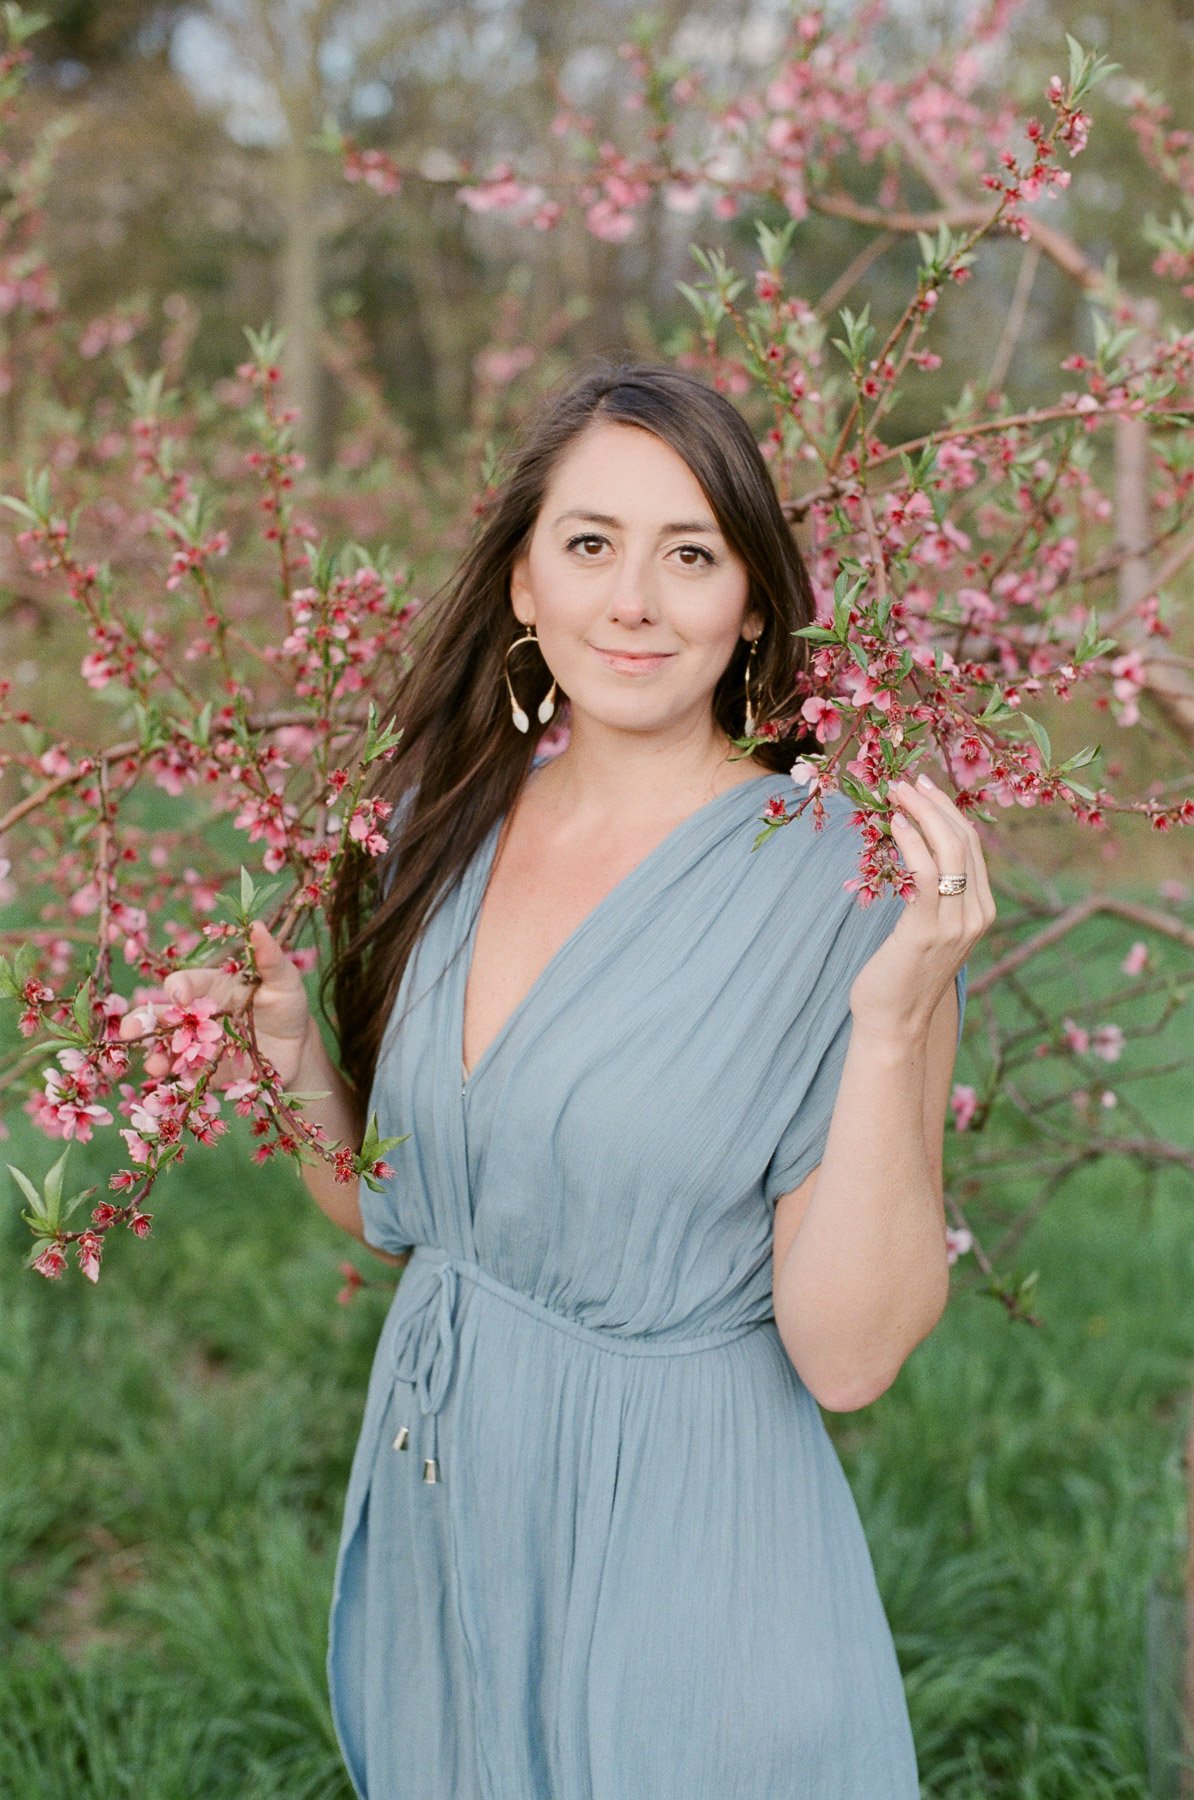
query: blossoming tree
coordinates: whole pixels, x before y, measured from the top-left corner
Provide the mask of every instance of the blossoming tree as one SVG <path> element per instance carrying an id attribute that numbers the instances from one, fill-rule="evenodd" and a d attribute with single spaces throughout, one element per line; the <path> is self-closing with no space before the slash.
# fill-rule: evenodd
<path id="1" fill-rule="evenodd" d="M 1145 221 L 1167 307 L 1123 291 L 1053 220 L 1091 126 L 1091 95 L 1115 67 L 1069 40 L 1068 71 L 1049 80 L 1038 118 L 981 93 L 981 51 L 999 38 L 1010 8 L 996 3 L 974 19 L 963 47 L 898 80 L 868 64 L 865 36 L 879 8 L 834 32 L 819 11 L 802 11 L 757 82 L 719 98 L 712 71 L 670 60 L 647 25 L 625 46 L 627 142 L 614 144 L 566 102 L 527 167 L 411 166 L 327 129 L 346 176 L 397 207 L 412 183 L 446 183 L 482 229 L 506 229 L 538 244 L 577 218 L 596 239 L 628 243 L 651 205 L 691 219 L 697 275 L 680 289 L 695 323 L 680 357 L 750 408 L 819 596 L 809 674 L 758 736 L 811 726 L 819 746 L 777 782 L 760 824 L 766 837 L 838 787 L 856 803 L 859 904 L 909 884 L 888 828 L 890 782 L 931 755 L 1000 850 L 1018 811 L 1059 807 L 1072 833 L 1177 832 L 1194 821 L 1188 782 L 1194 688 L 1175 642 L 1177 582 L 1194 556 L 1194 455 L 1189 434 L 1194 333 L 1180 324 L 1194 289 L 1194 158 L 1158 100 L 1132 95 L 1133 125 L 1169 222 Z M 1 1083 L 63 1152 L 41 1181 L 11 1165 L 33 1238 L 28 1266 L 54 1279 L 74 1261 L 94 1282 L 110 1231 L 150 1234 L 149 1198 L 164 1170 L 223 1133 L 230 1109 L 249 1121 L 257 1158 L 327 1159 L 339 1181 L 376 1184 L 394 1171 L 373 1120 L 361 1146 L 327 1143 L 257 1047 L 252 1016 L 164 1000 L 163 977 L 198 960 L 255 977 L 254 920 L 263 920 L 301 971 L 318 961 L 323 910 L 345 859 L 382 853 L 388 805 L 370 793 L 370 770 L 395 744 L 370 689 L 387 660 L 417 652 L 418 574 L 335 530 L 337 498 L 306 476 L 281 378 L 277 335 L 255 333 L 215 424 L 167 374 L 128 368 L 128 422 L 93 431 L 86 456 L 63 459 L 47 431 L 42 465 L 8 500 L 14 569 L 36 594 L 73 607 L 85 636 L 77 678 L 117 722 L 88 741 L 17 706 L 11 680 L 0 680 L 0 765 L 15 796 L 0 809 L 6 871 L 35 918 L 1 932 L 0 989 L 16 1002 L 22 1043 L 0 1066 Z M 1147 903 L 1093 891 L 1070 903 L 1024 888 L 1002 907 L 991 964 L 969 982 L 977 1079 L 954 1088 L 950 1244 L 1014 1317 L 1031 1317 L 1032 1278 L 1014 1266 L 1015 1247 L 1039 1205 L 1096 1154 L 1126 1156 L 1146 1171 L 1194 1165 L 1194 1150 L 1166 1140 L 1102 1073 L 1185 1002 L 1163 952 L 1194 944 L 1176 881 Z M 1093 346 L 1062 359 L 1055 391 L 1017 412 L 1001 389 L 1025 309 L 1021 283 L 985 388 L 966 377 L 931 431 L 900 427 L 917 380 L 943 367 L 933 336 L 976 288 L 982 242 L 1001 237 L 1052 263 L 1091 298 Z M 118 321 L 64 321 L 39 244 L 36 164 L 11 165 L 0 283 L 11 347 L 35 336 L 69 381 L 72 355 L 118 359 L 129 336 Z M 1130 927 L 1119 991 L 1053 1016 L 1031 1003 L 1026 977 L 1099 913 Z M 1150 729 L 1166 766 L 1142 794 L 1116 790 L 1099 744 L 1054 745 L 1039 712 L 1084 697 L 1113 734 Z M 800 292 L 791 271 L 796 231 L 810 218 L 848 220 L 871 240 L 820 298 Z M 915 242 L 920 255 L 903 306 L 881 322 L 855 293 L 886 246 Z M 108 1134 L 117 1156 L 106 1199 L 64 1194 L 68 1144 Z M 987 1241 L 979 1218 L 1016 1155 L 1036 1172 L 1038 1196 Z M 27 20 L 10 6 L 0 98 L 18 106 Z M 535 363 L 529 345 L 492 351 L 490 383 L 517 383 Z M 1155 994 L 1161 1014 L 1132 1032 L 1110 1015 Z M 149 1014 L 153 1029 L 131 1045 L 118 1032 L 130 1004 Z M 739 269 L 726 240 L 746 223 L 758 251 Z M 486 454 L 470 505 L 482 508 L 495 468 Z M 1024 1003 L 1010 1022 L 990 1002 L 996 987 Z M 169 1057 L 167 1076 L 145 1073 L 148 1052 Z"/>

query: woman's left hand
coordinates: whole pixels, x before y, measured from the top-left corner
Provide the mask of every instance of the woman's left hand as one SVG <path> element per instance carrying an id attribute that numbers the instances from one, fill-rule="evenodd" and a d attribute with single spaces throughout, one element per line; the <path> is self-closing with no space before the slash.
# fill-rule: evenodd
<path id="1" fill-rule="evenodd" d="M 974 826 L 935 782 L 910 784 L 902 780 L 889 786 L 889 796 L 907 814 L 903 823 L 893 814 L 891 834 L 917 889 L 891 933 L 854 979 L 849 996 L 852 1015 L 879 1029 L 900 1034 L 926 1032 L 939 1001 L 976 944 L 994 922 L 996 911 L 979 838 Z M 966 873 L 967 884 L 961 895 L 939 895 L 939 876 Z"/>

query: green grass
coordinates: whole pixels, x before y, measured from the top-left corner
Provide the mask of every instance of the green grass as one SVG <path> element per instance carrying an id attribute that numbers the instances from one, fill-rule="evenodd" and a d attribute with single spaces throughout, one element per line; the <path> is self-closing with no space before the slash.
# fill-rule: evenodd
<path id="1" fill-rule="evenodd" d="M 392 1285 L 391 1272 L 322 1219 L 289 1166 L 250 1166 L 240 1123 L 216 1149 L 191 1149 L 184 1170 L 155 1194 L 153 1237 L 110 1239 L 98 1288 L 71 1274 L 54 1285 L 21 1270 L 28 1239 L 12 1198 L 0 1216 L 0 1798 L 28 1800 L 351 1800 L 332 1732 L 324 1681 L 325 1629 L 340 1513 L 371 1357 Z M 1168 1703 L 1162 1641 L 1148 1652 L 1149 1596 L 1180 1574 L 1184 1499 L 1180 1453 L 1194 1350 L 1194 1195 L 1188 1178 L 1171 1171 L 1146 1207 L 1140 1177 L 1111 1160 L 1075 1177 L 1027 1237 L 1019 1262 L 1038 1269 L 1042 1330 L 1010 1325 L 996 1302 L 962 1291 L 886 1396 L 862 1413 L 828 1417 L 860 1507 L 905 1673 L 926 1794 L 932 1800 L 1084 1800 L 1171 1795 L 1172 1786 L 1148 1781 L 1150 1726 Z M 0 1158 L 39 1172 L 59 1153 L 15 1114 Z M 339 1261 L 351 1255 L 379 1286 L 338 1308 Z M 106 1176 L 108 1153 L 74 1147 L 67 1189 Z M 1176 1096 L 1166 1126 L 1180 1138 Z"/>
<path id="2" fill-rule="evenodd" d="M 1058 1201 L 1029 1240 L 1033 1264 L 1041 1269 L 1043 1329 L 1009 1325 L 992 1300 L 956 1295 L 938 1331 L 914 1353 L 892 1389 L 871 1410 L 830 1420 L 861 1510 L 905 1671 L 926 1796 L 1022 1796 L 1026 1800 L 1149 1795 L 1146 1621 L 1150 1587 L 1171 1584 L 1180 1570 L 1185 1502 L 1180 1454 L 1194 1346 L 1192 1197 L 1173 1188 L 1145 1215 L 1109 1166 Z"/>

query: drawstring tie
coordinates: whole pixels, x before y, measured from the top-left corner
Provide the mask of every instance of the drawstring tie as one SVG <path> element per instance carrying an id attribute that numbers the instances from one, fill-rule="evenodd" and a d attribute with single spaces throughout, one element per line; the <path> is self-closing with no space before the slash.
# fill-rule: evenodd
<path id="1" fill-rule="evenodd" d="M 439 1482 L 437 1417 L 447 1393 L 455 1358 L 455 1307 L 458 1289 L 456 1268 L 447 1259 L 439 1264 L 436 1288 L 429 1295 L 426 1303 L 415 1307 L 404 1320 L 393 1345 L 391 1356 L 394 1377 L 413 1385 L 422 1413 L 430 1419 L 429 1454 L 424 1458 L 423 1480 L 430 1485 Z M 409 1427 L 403 1424 L 393 1442 L 394 1450 L 405 1450 L 409 1444 Z"/>

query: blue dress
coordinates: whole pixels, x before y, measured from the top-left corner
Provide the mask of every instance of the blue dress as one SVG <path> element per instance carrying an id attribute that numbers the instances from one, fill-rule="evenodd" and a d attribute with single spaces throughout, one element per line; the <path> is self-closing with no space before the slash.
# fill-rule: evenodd
<path id="1" fill-rule="evenodd" d="M 774 1202 L 821 1161 L 849 1037 L 850 982 L 900 918 L 903 902 L 888 894 L 864 910 L 841 883 L 856 872 L 859 841 L 845 796 L 832 795 L 820 834 L 808 811 L 751 853 L 767 796 L 792 793 L 785 775 L 766 772 L 718 795 L 676 826 L 577 926 L 461 1084 L 463 999 L 476 922 L 501 828 L 498 820 L 425 929 L 404 974 L 369 1100 L 384 1136 L 410 1131 L 383 1191 L 359 1190 L 367 1242 L 396 1254 L 413 1247 L 380 1334 L 347 1491 L 329 1622 L 328 1677 L 337 1739 L 361 1800 L 917 1800 L 917 1767 L 899 1668 L 854 1499 L 816 1403 L 789 1360 L 774 1323 L 771 1286 Z"/>

